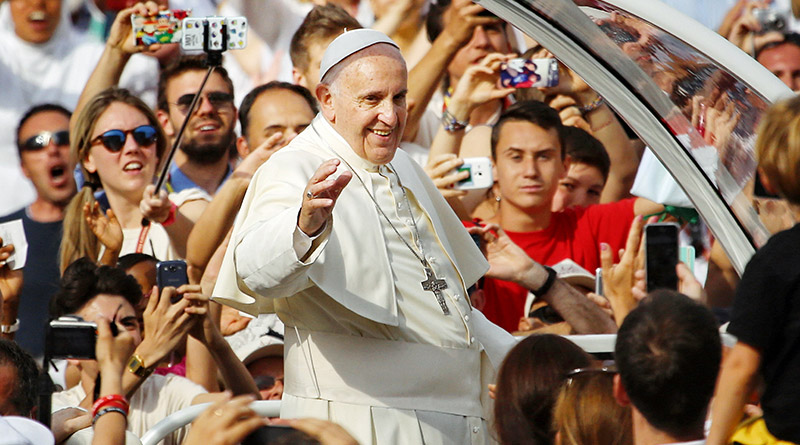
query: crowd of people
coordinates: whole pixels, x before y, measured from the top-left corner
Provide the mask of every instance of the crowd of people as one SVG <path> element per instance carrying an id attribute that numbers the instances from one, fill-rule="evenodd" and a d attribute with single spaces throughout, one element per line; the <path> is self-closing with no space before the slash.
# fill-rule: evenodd
<path id="1" fill-rule="evenodd" d="M 670 202 L 640 191 L 656 183 L 651 152 L 612 107 L 560 60 L 556 83 L 519 89 L 500 79 L 511 59 L 555 59 L 546 48 L 471 0 L 336 0 L 124 1 L 0 0 L 0 81 L 6 95 L 0 108 L 0 230 L 0 443 L 134 443 L 169 416 L 198 403 L 209 404 L 194 421 L 166 435 L 165 445 L 257 443 L 269 434 L 285 434 L 274 443 L 369 444 L 653 444 L 800 443 L 800 429 L 792 414 L 798 405 L 795 340 L 800 336 L 794 223 L 800 216 L 800 98 L 775 103 L 757 123 L 750 115 L 760 110 L 754 94 L 701 59 L 666 65 L 656 52 L 677 48 L 676 40 L 645 28 L 638 18 L 615 12 L 594 21 L 672 100 L 688 122 L 718 168 L 739 172 L 747 155 L 758 161 L 740 188 L 774 235 L 759 249 L 740 277 L 685 196 Z M 800 28 L 800 2 L 739 0 L 695 2 L 665 2 L 713 28 L 795 91 L 800 88 Z M 246 16 L 248 47 L 225 52 L 220 65 L 203 52 L 183 52 L 177 44 L 136 44 L 133 16 L 154 16 L 166 9 L 192 9 L 192 15 Z M 687 257 L 676 265 L 677 289 L 646 289 L 644 234 L 648 224 L 666 221 L 679 225 Z M 617 334 L 613 354 L 589 354 L 567 335 Z M 90 326 L 91 350 L 80 350 L 78 336 L 57 341 L 59 326 Z M 280 418 L 262 418 L 253 401 L 280 400 Z M 487 188 L 469 187 L 482 161 L 493 179 Z M 755 182 L 778 199 L 754 198 Z M 721 329 L 739 340 L 723 348 Z M 760 19 L 767 11 L 780 18 L 782 26 Z M 739 137 L 745 127 L 758 134 L 755 141 Z"/>

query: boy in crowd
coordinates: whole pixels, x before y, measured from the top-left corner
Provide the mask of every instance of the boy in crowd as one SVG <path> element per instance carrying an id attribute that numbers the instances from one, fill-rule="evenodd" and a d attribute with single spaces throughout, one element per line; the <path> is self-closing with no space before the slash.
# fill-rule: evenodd
<path id="1" fill-rule="evenodd" d="M 576 127 L 564 126 L 562 133 L 564 148 L 569 166 L 563 179 L 559 180 L 559 185 L 553 200 L 552 210 L 556 212 L 571 207 L 584 207 L 595 204 L 599 204 L 602 192 L 608 177 L 610 166 L 610 159 L 602 143 L 586 131 Z"/>
<path id="2" fill-rule="evenodd" d="M 571 259 L 586 270 L 593 271 L 600 266 L 599 255 L 602 242 L 615 252 L 624 247 L 630 225 L 635 216 L 663 211 L 663 206 L 641 198 L 628 199 L 612 203 L 581 208 L 569 208 L 556 212 L 552 211 L 554 198 L 561 180 L 571 165 L 563 150 L 563 126 L 557 112 L 545 104 L 535 101 L 522 101 L 512 106 L 502 114 L 493 129 L 491 141 L 499 205 L 498 213 L 487 222 L 499 224 L 513 241 L 525 250 L 532 259 L 543 265 L 552 265 L 567 258 Z M 486 299 L 484 312 L 489 319 L 509 331 L 516 330 L 529 291 L 512 282 L 487 279 L 484 288 Z"/>

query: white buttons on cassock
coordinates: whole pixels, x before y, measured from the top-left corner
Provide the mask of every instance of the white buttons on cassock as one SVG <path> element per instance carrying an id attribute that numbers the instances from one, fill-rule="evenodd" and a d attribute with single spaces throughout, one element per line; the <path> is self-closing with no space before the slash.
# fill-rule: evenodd
<path id="1" fill-rule="evenodd" d="M 480 427 L 476 426 L 475 425 L 472 429 L 472 432 L 477 434 L 480 430 Z"/>

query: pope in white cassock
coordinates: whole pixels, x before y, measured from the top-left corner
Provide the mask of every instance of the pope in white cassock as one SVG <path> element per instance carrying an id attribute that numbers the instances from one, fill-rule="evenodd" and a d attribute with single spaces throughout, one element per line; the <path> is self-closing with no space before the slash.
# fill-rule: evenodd
<path id="1" fill-rule="evenodd" d="M 471 307 L 466 290 L 488 270 L 488 263 L 424 171 L 398 147 L 406 120 L 407 67 L 395 43 L 380 32 L 365 29 L 346 32 L 331 43 L 321 60 L 321 82 L 315 91 L 322 111 L 305 131 L 269 159 L 254 175 L 238 216 L 214 293 L 216 300 L 252 314 L 276 312 L 286 326 L 284 393 L 281 408 L 281 417 L 316 417 L 340 423 L 362 444 L 463 444 L 488 442 L 486 385 L 513 340 Z"/>

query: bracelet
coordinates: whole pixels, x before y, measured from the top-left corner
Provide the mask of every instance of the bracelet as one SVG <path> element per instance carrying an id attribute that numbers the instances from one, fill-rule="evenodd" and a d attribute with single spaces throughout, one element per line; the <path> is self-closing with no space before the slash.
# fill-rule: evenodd
<path id="1" fill-rule="evenodd" d="M 442 116 L 442 124 L 445 131 L 449 133 L 462 130 L 466 128 L 469 123 L 469 120 L 463 121 L 459 121 L 456 117 L 452 115 L 448 109 L 444 109 Z"/>
<path id="2" fill-rule="evenodd" d="M 543 265 L 544 269 L 548 272 L 548 276 L 544 284 L 537 289 L 533 290 L 533 289 L 529 290 L 538 297 L 545 296 L 554 283 L 557 277 L 557 272 L 552 268 L 548 266 Z"/>
<path id="3" fill-rule="evenodd" d="M 97 399 L 93 405 L 92 410 L 93 417 L 96 417 L 100 411 L 107 407 L 112 407 L 117 408 L 123 411 L 126 416 L 129 409 L 129 403 L 124 396 L 117 394 L 111 394 Z"/>
<path id="4" fill-rule="evenodd" d="M 110 412 L 116 412 L 121 414 L 127 419 L 127 412 L 120 408 L 116 407 L 106 407 L 101 410 L 96 414 L 94 416 L 92 420 L 92 426 L 94 429 L 96 421 L 102 416 Z"/>
<path id="5" fill-rule="evenodd" d="M 595 100 L 588 104 L 581 107 L 580 108 L 581 113 L 584 115 L 600 107 L 604 102 L 603 98 L 602 97 L 598 95 Z"/>
<path id="6" fill-rule="evenodd" d="M 166 227 L 174 223 L 176 219 L 177 207 L 177 205 L 173 202 L 170 209 L 168 217 L 162 222 L 159 224 L 163 227 Z"/>
<path id="7" fill-rule="evenodd" d="M 9 325 L 0 325 L 0 333 L 7 334 L 14 333 L 18 331 L 19 330 L 20 322 L 18 318 L 17 318 L 14 323 L 15 324 Z"/>

